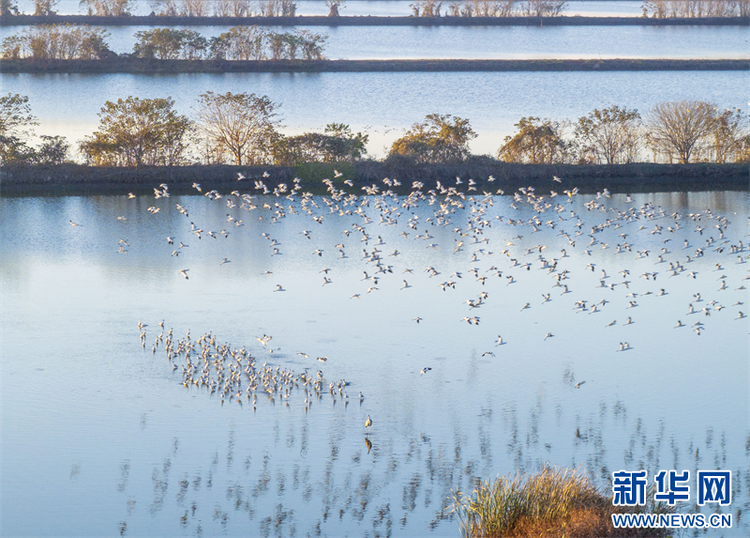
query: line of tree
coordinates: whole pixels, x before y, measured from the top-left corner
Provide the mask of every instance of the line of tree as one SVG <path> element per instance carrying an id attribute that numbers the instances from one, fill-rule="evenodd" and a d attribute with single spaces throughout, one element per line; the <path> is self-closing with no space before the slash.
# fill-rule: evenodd
<path id="1" fill-rule="evenodd" d="M 60 0 L 33 0 L 34 10 L 33 15 L 38 16 L 47 16 L 56 14 L 53 8 Z M 16 0 L 0 0 L 0 15 L 7 15 L 14 16 L 20 14 Z"/>
<path id="2" fill-rule="evenodd" d="M 100 28 L 91 28 L 85 25 L 62 24 L 64 25 L 42 25 L 26 27 L 20 34 L 13 35 L 4 39 L 0 48 L 2 57 L 6 59 L 32 58 L 41 60 L 56 59 L 61 59 L 65 60 L 74 59 L 95 60 L 109 58 L 113 53 L 109 50 L 106 40 L 110 33 Z"/>
<path id="3" fill-rule="evenodd" d="M 298 2 L 291 0 L 150 0 L 151 15 L 160 16 L 203 17 L 213 16 L 218 17 L 296 17 Z M 136 6 L 136 0 L 80 0 L 79 6 L 88 16 L 131 16 Z M 34 10 L 33 15 L 42 16 L 55 14 L 54 8 L 60 0 L 33 0 Z M 17 0 L 0 0 L 0 15 L 19 15 Z M 327 0 L 325 4 L 332 8 L 330 12 L 338 14 L 338 8 L 343 5 L 344 0 Z"/>
<path id="4" fill-rule="evenodd" d="M 496 156 L 502 161 L 539 164 L 544 163 L 617 164 L 643 161 L 643 153 L 650 152 L 654 162 L 682 163 L 697 162 L 750 162 L 750 133 L 747 116 L 738 109 L 720 110 L 715 104 L 703 101 L 684 100 L 679 102 L 666 102 L 657 104 L 642 118 L 639 112 L 613 105 L 605 109 L 597 109 L 578 119 L 576 123 L 555 121 L 536 117 L 524 117 L 515 126 L 518 132 L 505 138 L 505 142 Z"/>
<path id="5" fill-rule="evenodd" d="M 216 94 L 210 91 L 198 96 L 197 122 L 175 112 L 173 99 L 140 99 L 131 97 L 115 102 L 107 101 L 99 114 L 99 129 L 78 144 L 87 164 L 106 166 L 174 165 L 198 161 L 208 164 L 258 165 L 263 164 L 291 165 L 313 162 L 351 162 L 365 158 L 368 138 L 366 134 L 352 132 L 348 125 L 335 123 L 327 125 L 323 133 L 310 132 L 295 136 L 286 136 L 280 132 L 281 125 L 277 115 L 278 105 L 265 96 L 248 93 Z"/>
<path id="6" fill-rule="evenodd" d="M 194 123 L 186 116 L 177 114 L 174 110 L 174 101 L 170 98 L 140 99 L 133 96 L 113 102 L 107 101 L 99 114 L 99 129 L 79 143 L 79 149 L 85 157 L 87 163 L 96 166 L 138 166 L 142 165 L 169 166 L 183 164 L 195 131 Z"/>
<path id="7" fill-rule="evenodd" d="M 99 128 L 77 145 L 87 164 L 99 166 L 166 166 L 192 163 L 250 165 L 293 165 L 314 162 L 355 162 L 367 157 L 368 133 L 353 132 L 347 124 L 329 123 L 323 131 L 290 136 L 284 135 L 278 113 L 279 105 L 267 97 L 249 93 L 216 94 L 209 91 L 199 96 L 196 109 L 197 120 L 175 112 L 173 99 L 141 99 L 134 97 L 106 102 L 99 114 Z M 642 117 L 638 111 L 617 106 L 594 110 L 574 122 L 523 116 L 515 126 L 515 133 L 506 137 L 496 156 L 500 161 L 533 164 L 620 164 L 644 161 L 647 154 L 655 162 L 682 163 L 699 162 L 750 163 L 750 132 L 747 115 L 736 109 L 721 110 L 712 103 L 701 101 L 660 102 Z M 477 136 L 467 119 L 450 115 L 430 114 L 407 130 L 391 146 L 387 158 L 408 160 L 415 163 L 456 163 L 472 159 L 468 143 Z M 0 99 L 0 156 L 3 164 L 53 164 L 68 160 L 69 144 L 61 137 L 41 137 L 42 144 L 36 149 L 28 144 L 32 126 L 36 124 L 26 97 L 10 94 Z"/>
<path id="8" fill-rule="evenodd" d="M 132 10 L 135 6 L 135 0 L 80 0 L 79 6 L 86 10 L 86 14 L 90 16 L 128 16 L 132 15 Z"/>
<path id="9" fill-rule="evenodd" d="M 305 30 L 295 30 L 291 32 L 276 32 L 254 26 L 234 27 L 217 37 L 207 39 L 195 31 L 160 28 L 136 32 L 136 41 L 133 52 L 134 56 L 142 58 L 199 60 L 200 59 L 247 60 L 316 60 L 323 59 L 323 49 L 328 36 Z"/>
<path id="10" fill-rule="evenodd" d="M 205 17 L 209 16 L 224 17 L 294 17 L 298 6 L 297 2 L 290 0 L 150 0 L 153 15 L 162 16 Z"/>
<path id="11" fill-rule="evenodd" d="M 421 0 L 409 5 L 414 17 L 516 17 L 521 16 L 552 17 L 561 15 L 567 7 L 568 0 L 462 0 L 447 2 L 443 0 Z M 293 17 L 297 15 L 298 2 L 294 0 L 150 0 L 151 15 L 189 17 Z M 657 18 L 744 17 L 750 16 L 750 0 L 644 0 L 642 4 L 643 16 Z M 137 0 L 80 0 L 80 6 L 88 16 L 131 16 Z M 33 0 L 34 10 L 33 15 L 42 16 L 55 15 L 54 8 L 60 0 Z M 19 15 L 17 0 L 0 0 L 0 15 Z M 347 0 L 325 0 L 325 4 L 329 9 L 329 16 L 336 18 Z"/>
<path id="12" fill-rule="evenodd" d="M 540 17 L 555 17 L 561 15 L 567 6 L 567 0 L 463 0 L 447 3 L 445 15 L 441 14 L 441 10 L 446 2 L 439 0 L 422 0 L 410 5 L 413 17 L 439 17 L 443 16 L 456 17 L 519 17 L 523 16 Z"/>
<path id="13" fill-rule="evenodd" d="M 157 28 L 134 33 L 136 40 L 132 55 L 139 58 L 170 60 L 205 60 L 210 59 L 233 60 L 319 60 L 324 58 L 323 51 L 328 36 L 305 30 L 279 33 L 255 26 L 235 27 L 217 37 L 207 39 L 193 30 L 178 30 L 170 28 Z M 85 25 L 64 24 L 60 25 L 42 25 L 26 27 L 21 33 L 5 38 L 0 46 L 0 55 L 5 59 L 68 60 L 72 59 L 91 60 L 112 58 L 116 54 L 110 50 L 106 40 L 109 36 L 108 32 L 100 28 L 95 29 Z"/>
<path id="14" fill-rule="evenodd" d="M 642 5 L 644 17 L 663 18 L 690 18 L 713 17 L 750 17 L 750 0 L 645 0 Z"/>

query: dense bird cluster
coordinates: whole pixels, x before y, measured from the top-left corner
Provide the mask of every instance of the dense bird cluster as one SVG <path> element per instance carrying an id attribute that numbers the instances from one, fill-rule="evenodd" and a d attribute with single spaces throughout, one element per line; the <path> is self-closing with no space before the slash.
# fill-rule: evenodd
<path id="1" fill-rule="evenodd" d="M 159 325 L 161 332 L 156 336 L 151 350 L 155 354 L 162 345 L 173 371 L 181 371 L 182 386 L 208 390 L 211 395 L 217 394 L 221 402 L 234 400 L 241 404 L 246 401 L 256 410 L 258 396 L 264 397 L 274 406 L 278 400 L 288 406 L 289 399 L 299 392 L 304 393 L 305 412 L 309 409 L 314 399 L 320 401 L 327 391 L 333 401 L 342 400 L 347 406 L 350 400 L 345 388 L 351 384 L 345 380 L 331 381 L 327 386 L 321 370 L 312 375 L 306 370 L 296 375 L 293 370 L 265 362 L 261 365 L 256 363 L 256 358 L 245 348 L 235 348 L 225 343 L 220 343 L 212 333 L 206 333 L 195 340 L 191 339 L 189 329 L 184 338 L 175 339 L 172 328 L 164 333 L 164 320 Z M 139 321 L 141 346 L 146 347 L 146 325 Z M 265 348 L 272 339 L 268 334 L 256 338 Z M 363 402 L 364 398 L 360 391 L 359 402 Z M 319 361 L 324 362 L 328 357 L 319 357 Z M 307 357 L 306 353 L 297 354 Z"/>
<path id="2" fill-rule="evenodd" d="M 715 298 L 706 301 L 698 292 L 685 305 L 686 315 L 702 315 L 702 320 L 689 325 L 677 319 L 674 328 L 690 327 L 698 337 L 708 328 L 708 317 L 732 308 L 737 319 L 745 318 L 739 299 L 732 304 L 721 300 L 728 289 L 745 290 L 736 271 L 726 271 L 728 263 L 745 264 L 748 246 L 724 236 L 731 220 L 710 210 L 694 213 L 667 212 L 648 201 L 636 208 L 628 195 L 622 208 L 612 207 L 610 192 L 605 188 L 583 204 L 573 204 L 580 191 L 574 187 L 542 194 L 533 187 L 522 188 L 508 196 L 493 186 L 494 177 L 481 181 L 456 179 L 455 186 L 436 181 L 434 188 L 426 189 L 423 181 L 413 181 L 410 191 L 395 178 L 361 187 L 362 195 L 346 191 L 355 187 L 351 180 L 340 181 L 338 171 L 336 181 L 324 179 L 328 194 L 319 197 L 305 190 L 296 177 L 291 184 L 267 184 L 267 177 L 250 180 L 239 174 L 238 181 L 258 194 L 236 191 L 225 195 L 213 189 L 205 193 L 199 183 L 192 184 L 195 191 L 231 210 L 221 230 L 208 230 L 191 221 L 189 230 L 197 239 L 227 237 L 245 224 L 238 214 L 242 211 L 272 225 L 292 215 L 309 217 L 311 225 L 298 233 L 310 244 L 311 261 L 324 258 L 331 265 L 320 270 L 323 288 L 336 287 L 336 259 L 348 258 L 353 249 L 361 252 L 363 287 L 350 296 L 360 300 L 396 280 L 399 293 L 434 282 L 435 290 L 452 293 L 473 279 L 483 291 L 463 301 L 471 314 L 502 294 L 502 290 L 521 281 L 533 281 L 535 300 L 524 301 L 514 308 L 516 315 L 525 316 L 560 297 L 571 296 L 570 303 L 574 314 L 631 314 L 619 325 L 630 326 L 648 296 L 668 296 L 670 278 L 690 278 L 706 286 L 713 274 L 716 278 Z M 279 366 L 259 365 L 248 350 L 217 343 L 211 332 L 195 340 L 174 340 L 171 329 L 164 339 L 162 330 L 153 347 L 163 344 L 175 371 L 181 369 L 183 385 L 201 387 L 225 400 L 250 401 L 255 408 L 258 394 L 286 404 L 297 388 L 304 392 L 306 411 L 314 399 L 321 399 L 326 391 L 333 397 L 348 401 L 345 381 L 326 383 L 321 372 L 297 374 Z M 450 249 L 458 260 L 469 259 L 470 266 L 444 268 L 431 265 L 420 271 L 399 261 L 414 259 L 388 246 L 380 228 L 405 226 L 399 237 L 422 244 L 424 249 Z M 319 244 L 315 229 L 330 217 L 351 221 L 335 245 Z M 597 275 L 596 300 L 588 297 L 592 290 L 572 290 L 571 277 L 589 271 Z M 268 241 L 271 257 L 282 255 L 280 241 L 265 230 L 261 235 Z M 466 315 L 456 320 L 475 326 L 492 322 L 488 317 Z M 490 349 L 512 343 L 499 335 L 486 343 Z M 156 199 L 169 199 L 169 189 L 164 183 L 154 190 Z M 616 351 L 631 351 L 638 346 L 623 339 Z M 429 322 L 430 312 L 409 319 L 423 325 Z M 494 207 L 500 199 L 511 214 L 504 215 Z M 555 336 L 546 328 L 539 333 L 540 342 Z M 177 211 L 189 218 L 189 209 L 177 203 Z M 257 339 L 265 348 L 272 337 L 265 335 Z M 554 177 L 549 186 L 556 188 L 565 180 Z M 616 319 L 602 324 L 603 330 L 618 324 Z M 190 245 L 181 242 L 173 257 Z M 287 291 L 281 283 L 275 283 L 275 292 Z M 121 241 L 118 252 L 126 252 L 127 242 Z M 217 264 L 224 265 L 232 260 L 217 257 Z M 178 239 L 170 235 L 166 242 L 172 246 Z M 155 216 L 159 208 L 152 205 L 148 211 Z M 535 241 L 537 231 L 548 241 Z M 178 272 L 188 280 L 188 267 Z M 425 217 L 425 205 L 432 209 L 432 215 Z M 429 373 L 433 367 L 427 365 L 419 374 Z M 318 362 L 326 362 L 329 356 L 320 356 Z M 399 276 L 408 274 L 411 283 Z M 482 356 L 496 356 L 488 350 Z M 446 248 L 446 235 L 452 236 Z M 637 273 L 646 264 L 647 270 Z"/>

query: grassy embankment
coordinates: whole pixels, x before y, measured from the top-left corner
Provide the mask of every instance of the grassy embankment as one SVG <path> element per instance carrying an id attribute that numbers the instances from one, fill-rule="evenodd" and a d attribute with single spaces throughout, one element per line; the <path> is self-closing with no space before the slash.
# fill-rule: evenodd
<path id="1" fill-rule="evenodd" d="M 102 60 L 41 60 L 30 58 L 12 60 L 0 59 L 0 72 L 7 73 L 123 73 L 146 74 L 185 73 L 272 72 L 448 72 L 575 71 L 663 71 L 750 70 L 750 60 L 734 59 L 705 60 L 701 59 L 585 59 L 485 60 L 448 59 L 418 60 L 271 60 L 251 61 L 229 60 L 162 60 L 120 56 Z"/>
<path id="2" fill-rule="evenodd" d="M 224 17 L 142 16 L 122 16 L 112 17 L 81 15 L 54 15 L 40 16 L 21 14 L 16 16 L 8 15 L 0 16 L 0 26 L 47 24 L 85 24 L 103 26 L 169 26 L 176 25 L 199 26 L 247 25 L 270 26 L 587 26 L 591 25 L 612 26 L 628 25 L 633 26 L 750 26 L 750 18 L 746 17 L 674 18 L 563 16 L 551 17 L 449 17 L 377 16 L 341 16 L 337 17 L 319 16 L 273 17 Z"/>
<path id="3" fill-rule="evenodd" d="M 455 493 L 453 509 L 461 526 L 462 536 L 480 538 L 520 537 L 551 538 L 659 538 L 672 536 L 671 529 L 658 529 L 614 528 L 611 517 L 612 513 L 633 513 L 646 510 L 650 513 L 671 513 L 666 505 L 649 503 L 640 510 L 613 506 L 611 500 L 595 488 L 585 476 L 570 470 L 548 469 L 529 477 L 517 476 L 513 478 L 504 477 L 482 483 L 470 496 Z"/>
<path id="4" fill-rule="evenodd" d="M 262 180 L 271 190 L 279 183 L 290 185 L 293 178 L 299 178 L 304 189 L 323 194 L 326 188 L 322 180 L 328 178 L 334 180 L 338 187 L 356 194 L 364 194 L 363 187 L 377 185 L 381 191 L 387 189 L 382 180 L 386 178 L 397 178 L 403 185 L 392 190 L 402 194 L 410 192 L 414 181 L 424 182 L 423 191 L 438 188 L 437 181 L 445 187 L 456 186 L 456 176 L 464 179 L 459 189 L 468 194 L 496 193 L 500 189 L 510 194 L 520 187 L 534 186 L 541 194 L 553 190 L 562 195 L 566 189 L 579 188 L 582 193 L 595 193 L 606 188 L 613 192 L 675 192 L 724 190 L 737 191 L 750 191 L 750 174 L 747 164 L 700 164 L 678 165 L 639 163 L 621 165 L 530 165 L 506 163 L 482 157 L 455 164 L 415 164 L 407 159 L 394 159 L 353 163 L 314 163 L 289 167 L 263 166 L 198 165 L 173 167 L 107 168 L 71 164 L 51 167 L 35 166 L 0 167 L 0 196 L 120 194 L 131 192 L 150 193 L 154 186 L 165 182 L 174 193 L 196 193 L 191 184 L 200 183 L 205 191 L 215 189 L 225 193 L 239 188 L 244 192 L 254 192 L 254 180 Z M 468 191 L 468 181 L 471 177 L 476 183 L 475 190 Z M 347 178 L 353 182 L 353 187 L 342 184 Z M 562 179 L 562 183 L 553 181 L 554 175 Z M 240 173 L 247 179 L 237 180 Z M 337 178 L 334 169 L 342 175 Z"/>

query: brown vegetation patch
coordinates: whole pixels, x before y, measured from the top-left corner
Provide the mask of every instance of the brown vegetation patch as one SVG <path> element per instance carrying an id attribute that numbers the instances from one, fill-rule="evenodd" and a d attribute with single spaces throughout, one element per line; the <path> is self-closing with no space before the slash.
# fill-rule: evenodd
<path id="1" fill-rule="evenodd" d="M 611 517 L 611 513 L 619 513 L 606 501 L 595 507 L 586 507 L 572 510 L 568 518 L 551 521 L 536 521 L 526 517 L 521 518 L 503 537 L 508 538 L 652 538 L 669 536 L 664 529 L 640 528 L 614 528 Z"/>
<path id="2" fill-rule="evenodd" d="M 613 513 L 627 512 L 670 513 L 675 509 L 660 503 L 647 502 L 646 506 L 631 507 L 613 507 L 607 495 L 598 490 L 587 477 L 576 470 L 546 468 L 534 475 L 528 476 L 499 477 L 495 480 L 483 482 L 469 495 L 458 492 L 454 494 L 453 512 L 459 521 L 462 535 L 467 538 L 665 538 L 671 536 L 671 530 L 654 528 L 646 529 L 615 528 L 611 519 Z"/>

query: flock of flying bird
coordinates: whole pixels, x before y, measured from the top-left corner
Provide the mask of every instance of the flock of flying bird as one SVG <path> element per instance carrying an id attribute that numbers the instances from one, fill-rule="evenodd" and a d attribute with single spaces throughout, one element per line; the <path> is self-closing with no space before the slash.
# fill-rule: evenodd
<path id="1" fill-rule="evenodd" d="M 571 260 L 592 259 L 579 269 L 599 274 L 599 288 L 624 292 L 630 310 L 646 295 L 667 296 L 665 280 L 675 277 L 705 279 L 706 260 L 701 259 L 700 270 L 690 270 L 693 261 L 711 256 L 712 273 L 718 276 L 716 294 L 731 289 L 725 266 L 731 263 L 744 264 L 750 256 L 742 240 L 732 242 L 724 236 L 730 219 L 707 210 L 700 213 L 668 213 L 650 203 L 631 208 L 629 195 L 623 210 L 608 206 L 611 194 L 605 189 L 581 205 L 571 205 L 579 194 L 578 188 L 541 195 L 531 186 L 506 197 L 509 214 L 505 217 L 493 209 L 503 191 L 493 187 L 494 177 L 481 182 L 457 178 L 454 186 L 435 181 L 435 187 L 426 190 L 424 182 L 413 181 L 410 189 L 394 178 L 363 187 L 358 195 L 351 180 L 341 181 L 337 171 L 334 180 L 322 180 L 328 192 L 321 196 L 305 190 L 297 177 L 289 184 L 266 185 L 267 177 L 255 180 L 237 176 L 241 186 L 255 193 L 206 191 L 196 182 L 192 188 L 211 202 L 227 205 L 226 221 L 219 231 L 207 230 L 189 220 L 189 209 L 177 203 L 176 208 L 191 224 L 185 231 L 198 240 L 228 238 L 253 215 L 271 225 L 293 214 L 310 217 L 311 228 L 298 232 L 306 240 L 315 241 L 315 227 L 325 219 L 347 217 L 354 222 L 341 232 L 341 241 L 330 246 L 311 243 L 311 260 L 349 258 L 352 243 L 360 246 L 366 290 L 350 295 L 353 300 L 378 291 L 384 279 L 401 279 L 401 290 L 411 289 L 415 267 L 396 267 L 403 253 L 388 247 L 377 227 L 406 225 L 400 236 L 421 243 L 423 249 L 446 249 L 435 237 L 440 226 L 452 231 L 454 253 L 470 254 L 471 267 L 440 279 L 441 269 L 430 265 L 423 270 L 429 280 L 435 277 L 436 289 L 453 290 L 471 277 L 488 290 L 464 301 L 471 314 L 490 300 L 498 281 L 509 287 L 533 268 L 544 272 L 564 298 L 571 293 Z M 165 338 L 163 324 L 151 350 L 163 345 L 175 371 L 181 368 L 183 385 L 203 387 L 224 399 L 251 400 L 254 409 L 259 393 L 286 403 L 296 386 L 305 393 L 305 409 L 327 392 L 348 404 L 347 381 L 325 383 L 322 372 L 297 374 L 280 366 L 258 365 L 248 350 L 218 343 L 210 332 L 193 341 L 188 337 L 176 341 L 170 329 Z M 652 259 L 653 268 L 639 275 L 654 287 L 642 293 L 629 291 L 633 276 L 626 267 L 615 273 L 606 260 L 599 261 L 593 251 L 609 249 L 623 259 Z M 686 307 L 686 316 L 694 314 L 709 316 L 731 308 L 736 310 L 736 320 L 745 318 L 741 300 L 726 306 L 717 298 L 707 302 L 697 292 Z M 610 300 L 593 301 L 578 299 L 571 302 L 576 313 L 603 312 Z M 535 232 L 556 230 L 559 245 L 532 244 Z M 165 237 L 176 258 L 188 247 L 187 237 Z M 269 242 L 271 257 L 281 255 L 281 243 L 265 231 L 260 235 Z M 325 266 L 320 272 L 323 288 L 334 283 L 335 270 Z M 170 198 L 167 184 L 154 189 L 155 200 Z M 459 321 L 474 325 L 486 322 L 477 315 L 466 315 Z M 701 320 L 689 325 L 699 337 L 707 327 Z M 552 300 L 552 290 L 541 293 L 541 305 Z M 118 252 L 127 254 L 128 241 L 121 238 Z M 620 342 L 618 352 L 634 349 L 630 342 Z M 265 335 L 257 339 L 265 348 L 272 337 Z M 152 205 L 146 210 L 154 216 L 163 208 Z M 425 204 L 432 208 L 431 216 L 421 217 Z M 181 268 L 178 274 L 189 280 L 189 268 Z M 679 229 L 688 238 L 672 241 Z M 145 348 L 145 331 L 139 322 L 141 341 Z M 604 239 L 613 235 L 617 237 L 614 247 Z M 494 347 L 508 344 L 498 335 Z M 745 290 L 740 282 L 731 284 L 732 289 Z M 428 374 L 433 368 L 425 366 L 419 375 Z M 678 319 L 675 329 L 689 326 Z M 366 426 L 369 432 L 373 422 L 368 414 Z M 287 291 L 279 283 L 273 292 Z M 217 263 L 224 265 L 232 261 L 225 257 Z M 533 308 L 528 301 L 519 310 Z M 411 319 L 418 324 L 424 319 L 418 316 Z M 552 185 L 564 183 L 555 176 Z M 548 331 L 543 340 L 556 336 Z M 633 324 L 631 315 L 623 325 Z M 482 271 L 483 262 L 493 263 Z M 326 363 L 327 355 L 316 359 Z M 361 392 L 354 399 L 365 400 Z M 493 350 L 482 353 L 494 357 Z M 623 278 L 615 283 L 617 273 Z"/>

